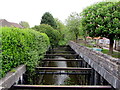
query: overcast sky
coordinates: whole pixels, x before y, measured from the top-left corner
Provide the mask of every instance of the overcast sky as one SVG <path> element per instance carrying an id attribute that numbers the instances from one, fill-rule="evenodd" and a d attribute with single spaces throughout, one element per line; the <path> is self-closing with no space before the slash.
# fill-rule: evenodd
<path id="1" fill-rule="evenodd" d="M 71 13 L 74 12 L 80 13 L 84 8 L 90 5 L 98 2 L 102 1 L 104 0 L 0 0 L 0 19 L 5 19 L 11 22 L 19 23 L 21 21 L 27 21 L 30 25 L 31 27 L 35 25 L 39 25 L 42 15 L 46 12 L 50 12 L 53 16 L 55 18 L 57 18 L 63 22 L 64 22 Z"/>

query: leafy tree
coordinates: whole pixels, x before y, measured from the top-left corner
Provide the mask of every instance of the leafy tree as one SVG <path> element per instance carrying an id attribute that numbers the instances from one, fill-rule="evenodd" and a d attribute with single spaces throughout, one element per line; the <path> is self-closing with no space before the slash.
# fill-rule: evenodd
<path id="1" fill-rule="evenodd" d="M 60 35 L 60 40 L 59 45 L 65 45 L 67 43 L 66 40 L 67 30 L 66 32 L 66 27 L 59 19 L 55 18 L 55 21 L 57 25 L 57 29 L 56 27 L 57 31 L 59 31 Z"/>
<path id="2" fill-rule="evenodd" d="M 25 21 L 21 21 L 19 24 L 25 28 L 30 28 L 29 23 Z"/>
<path id="3" fill-rule="evenodd" d="M 46 35 L 48 36 L 50 40 L 50 44 L 53 46 L 57 46 L 59 42 L 60 38 L 60 34 L 57 30 L 53 29 L 50 25 L 45 24 L 41 24 L 41 25 L 33 27 L 33 29 L 42 33 L 48 34 Z"/>
<path id="4" fill-rule="evenodd" d="M 80 34 L 80 16 L 76 13 L 72 13 L 68 18 L 66 21 L 66 25 L 68 29 L 71 33 L 72 35 L 72 39 L 74 37 L 77 42 L 78 37 Z"/>
<path id="5" fill-rule="evenodd" d="M 57 26 L 55 21 L 52 15 L 53 14 L 51 14 L 48 12 L 44 13 L 44 15 L 42 17 L 40 25 L 41 24 L 47 24 L 54 28 L 55 30 Z"/>
<path id="6" fill-rule="evenodd" d="M 116 3 L 110 2 L 101 2 L 96 4 L 95 4 L 91 6 L 90 6 L 83 10 L 82 15 L 82 19 L 81 23 L 82 21 L 83 30 L 92 37 L 100 36 L 101 37 L 105 37 L 109 39 L 110 39 L 110 45 L 109 49 L 111 54 L 113 51 L 114 38 L 115 39 L 120 39 L 120 2 Z"/>

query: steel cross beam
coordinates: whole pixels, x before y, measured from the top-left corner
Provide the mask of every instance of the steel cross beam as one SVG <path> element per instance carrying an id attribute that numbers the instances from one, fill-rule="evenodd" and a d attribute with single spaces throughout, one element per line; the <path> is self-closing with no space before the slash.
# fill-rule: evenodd
<path id="1" fill-rule="evenodd" d="M 70 67 L 36 67 L 36 70 L 65 70 L 78 71 L 89 71 L 93 68 L 82 68 Z"/>
<path id="2" fill-rule="evenodd" d="M 51 75 L 55 74 L 58 75 L 64 74 L 69 75 L 89 75 L 91 73 L 89 72 L 37 72 L 37 74 L 44 75 L 44 74 Z"/>
<path id="3" fill-rule="evenodd" d="M 44 56 L 78 56 L 78 54 L 47 54 Z"/>
<path id="4" fill-rule="evenodd" d="M 48 61 L 84 61 L 81 59 L 46 59 L 42 60 L 43 62 Z"/>
<path id="5" fill-rule="evenodd" d="M 98 86 L 92 85 L 15 85 L 14 84 L 13 89 L 34 89 L 47 90 L 54 90 L 52 89 L 57 90 L 69 90 L 67 89 L 72 90 L 102 90 L 103 89 L 108 90 L 112 90 L 112 87 L 110 86 L 96 85 Z"/>

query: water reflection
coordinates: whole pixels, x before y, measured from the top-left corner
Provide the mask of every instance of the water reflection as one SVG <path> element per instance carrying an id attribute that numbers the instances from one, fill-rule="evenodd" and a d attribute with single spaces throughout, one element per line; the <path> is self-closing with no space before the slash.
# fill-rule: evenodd
<path id="1" fill-rule="evenodd" d="M 65 81 L 67 81 L 65 80 L 69 78 L 69 76 L 64 74 L 60 75 L 56 75 L 56 80 L 55 84 L 58 85 L 64 84 Z M 55 62 L 57 67 L 67 67 L 67 63 L 64 61 L 60 61 L 62 62 Z M 58 56 L 54 59 L 61 59 L 61 60 L 66 58 L 62 57 L 58 57 Z M 60 71 L 56 71 L 59 72 L 63 72 L 64 73 L 66 71 L 62 70 Z"/>
<path id="2" fill-rule="evenodd" d="M 65 61 L 61 61 L 59 62 L 55 62 L 57 67 L 67 67 L 67 63 Z M 58 56 L 54 59 L 61 59 L 61 60 L 66 58 L 59 56 Z"/>
<path id="3" fill-rule="evenodd" d="M 64 84 L 64 82 L 70 77 L 68 75 L 64 74 L 58 75 L 55 74 L 51 75 L 44 75 L 43 81 L 44 80 L 42 83 L 45 85 L 45 84 L 48 85 L 52 84 L 55 85 L 59 85 Z M 53 62 L 49 62 L 48 68 L 49 67 L 67 67 L 67 63 L 65 61 L 61 61 L 59 62 L 55 61 Z M 57 56 L 53 59 L 61 59 L 61 60 L 66 58 L 59 56 Z M 54 71 L 56 70 L 52 71 L 53 72 L 66 72 L 64 70 L 60 70 L 62 71 L 58 70 Z M 51 72 L 50 70 L 49 72 Z"/>

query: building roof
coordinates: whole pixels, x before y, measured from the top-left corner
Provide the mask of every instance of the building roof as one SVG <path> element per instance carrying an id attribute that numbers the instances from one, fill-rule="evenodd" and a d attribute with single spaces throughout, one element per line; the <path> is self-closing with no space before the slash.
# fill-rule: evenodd
<path id="1" fill-rule="evenodd" d="M 13 22 L 11 23 L 14 27 L 23 28 L 20 24 L 14 23 Z"/>
<path id="2" fill-rule="evenodd" d="M 0 19 L 0 26 L 5 27 L 5 26 L 9 27 L 13 27 L 11 26 L 19 28 L 24 28 L 19 24 L 11 22 L 8 22 L 8 21 L 4 19 Z"/>

